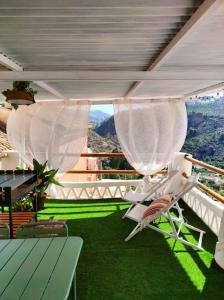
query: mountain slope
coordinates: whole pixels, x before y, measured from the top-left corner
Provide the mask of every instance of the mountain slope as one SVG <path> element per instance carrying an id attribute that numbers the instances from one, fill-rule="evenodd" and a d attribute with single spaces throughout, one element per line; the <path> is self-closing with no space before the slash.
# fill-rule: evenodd
<path id="1" fill-rule="evenodd" d="M 188 113 L 188 131 L 186 140 L 182 150 L 189 153 L 192 153 L 194 157 L 220 167 L 224 169 L 224 117 L 216 116 L 211 116 L 205 115 L 201 113 L 196 113 Z"/>
<path id="2" fill-rule="evenodd" d="M 186 104 L 186 105 L 188 112 L 203 113 L 201 114 L 212 116 L 220 116 L 220 117 L 224 116 L 224 97 L 222 97 L 218 99 L 209 98 L 209 100 L 198 100 L 195 102 L 190 102 Z"/>
<path id="3" fill-rule="evenodd" d="M 186 140 L 184 145 L 182 151 L 193 154 L 194 157 L 200 160 L 202 160 L 222 168 L 224 168 L 224 115 L 220 116 L 216 115 L 211 115 L 211 110 L 209 114 L 197 113 L 190 111 L 188 114 L 188 130 Z M 103 136 L 112 137 L 115 141 L 116 133 L 113 116 L 107 120 L 102 123 L 96 130 L 99 135 Z"/>
<path id="4" fill-rule="evenodd" d="M 110 115 L 102 111 L 98 110 L 94 110 L 90 111 L 89 117 L 91 122 L 92 122 L 94 126 L 96 126 L 104 121 L 110 117 Z"/>
<path id="5" fill-rule="evenodd" d="M 92 130 L 91 129 L 88 133 L 88 147 L 92 149 L 92 151 L 97 153 L 102 152 L 106 152 L 121 151 L 120 146 L 116 140 L 116 138 L 112 139 L 114 138 L 105 137 L 101 136 Z"/>
<path id="6" fill-rule="evenodd" d="M 114 136 L 116 135 L 116 131 L 115 127 L 114 118 L 112 115 L 111 117 L 100 124 L 100 126 L 98 126 L 95 130 L 99 135 L 104 136 Z"/>

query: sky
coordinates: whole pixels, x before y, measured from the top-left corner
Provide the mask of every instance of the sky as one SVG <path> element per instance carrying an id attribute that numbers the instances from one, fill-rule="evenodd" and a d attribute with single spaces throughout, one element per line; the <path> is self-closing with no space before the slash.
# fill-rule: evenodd
<path id="1" fill-rule="evenodd" d="M 113 105 L 111 104 L 104 104 L 102 105 L 92 105 L 91 107 L 91 111 L 95 110 L 99 110 L 104 112 L 110 115 L 113 115 L 114 113 L 113 109 Z M 219 92 L 219 96 L 223 94 L 224 96 L 224 89 L 221 94 L 221 92 Z M 217 96 L 217 93 L 212 93 L 214 94 L 209 95 L 209 96 L 213 95 L 211 96 Z"/>
<path id="2" fill-rule="evenodd" d="M 91 106 L 91 110 L 99 110 L 104 112 L 110 115 L 114 114 L 113 113 L 113 105 L 111 104 L 105 104 L 103 105 L 93 105 Z"/>

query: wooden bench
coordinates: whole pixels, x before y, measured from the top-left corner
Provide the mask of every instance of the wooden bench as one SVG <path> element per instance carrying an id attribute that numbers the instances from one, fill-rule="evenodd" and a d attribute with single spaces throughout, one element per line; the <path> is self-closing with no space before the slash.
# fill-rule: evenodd
<path id="1" fill-rule="evenodd" d="M 17 228 L 22 224 L 30 223 L 30 222 L 34 221 L 36 212 L 14 212 L 12 213 L 13 221 L 13 237 L 15 238 Z M 0 222 L 2 222 L 8 224 L 9 224 L 9 216 L 8 212 L 4 212 L 6 213 L 0 213 Z"/>

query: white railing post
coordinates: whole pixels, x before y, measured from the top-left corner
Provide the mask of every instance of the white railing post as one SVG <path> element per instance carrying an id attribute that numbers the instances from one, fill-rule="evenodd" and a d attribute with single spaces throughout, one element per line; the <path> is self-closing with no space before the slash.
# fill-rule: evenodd
<path id="1" fill-rule="evenodd" d="M 220 228 L 218 238 L 218 242 L 216 243 L 215 256 L 215 260 L 218 265 L 222 268 L 224 269 L 224 213 L 223 215 L 220 224 Z"/>
<path id="2" fill-rule="evenodd" d="M 69 199 L 73 200 L 86 199 L 92 199 L 115 198 L 121 198 L 125 195 L 126 190 L 132 186 L 136 186 L 139 184 L 139 180 L 99 180 L 101 181 L 85 182 L 60 182 L 64 187 L 55 186 L 49 187 L 48 193 L 52 199 L 56 198 L 61 199 Z"/>

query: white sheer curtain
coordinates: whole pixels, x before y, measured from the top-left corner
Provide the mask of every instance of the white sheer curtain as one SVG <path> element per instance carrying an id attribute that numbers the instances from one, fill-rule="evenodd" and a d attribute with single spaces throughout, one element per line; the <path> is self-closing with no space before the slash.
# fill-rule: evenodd
<path id="1" fill-rule="evenodd" d="M 117 135 L 123 152 L 129 163 L 140 173 L 146 175 L 150 175 L 155 173 L 163 168 L 172 161 L 175 152 L 180 151 L 185 140 L 187 129 L 187 115 L 184 100 L 160 99 L 162 100 L 146 100 L 137 102 L 136 100 L 118 100 L 114 102 L 114 116 Z"/>
<path id="2" fill-rule="evenodd" d="M 88 126 L 89 108 L 90 106 L 88 101 L 69 101 L 64 102 L 48 102 L 38 103 L 28 106 L 20 106 L 16 111 L 12 111 L 10 114 L 7 125 L 7 132 L 9 140 L 13 148 L 17 150 L 26 164 L 31 164 L 34 157 L 41 163 L 48 161 L 48 168 L 52 168 L 59 169 L 59 172 L 63 173 L 71 169 L 77 163 L 86 141 Z"/>
<path id="3" fill-rule="evenodd" d="M 29 127 L 30 125 L 28 116 L 29 114 L 28 110 L 28 106 L 20 106 L 17 110 L 13 110 L 10 112 L 9 117 L 7 123 L 7 133 L 8 139 L 13 149 L 17 150 L 19 153 L 21 158 L 24 163 L 30 165 L 32 162 L 32 156 L 30 151 L 29 142 L 26 137 L 28 136 Z"/>

